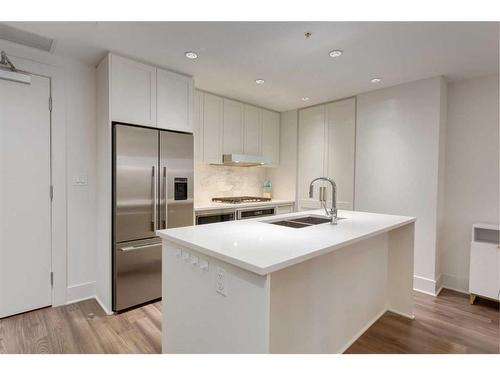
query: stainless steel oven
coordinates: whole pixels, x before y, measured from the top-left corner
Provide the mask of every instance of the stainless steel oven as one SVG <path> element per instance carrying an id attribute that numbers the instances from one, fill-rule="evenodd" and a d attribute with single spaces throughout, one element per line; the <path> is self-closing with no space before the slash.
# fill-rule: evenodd
<path id="1" fill-rule="evenodd" d="M 228 211 L 210 211 L 212 212 L 196 213 L 196 225 L 208 224 L 213 223 L 229 221 L 235 220 L 235 211 L 226 212 Z"/>
<path id="2" fill-rule="evenodd" d="M 236 216 L 237 220 L 241 220 L 254 218 L 267 216 L 271 216 L 276 214 L 276 207 L 272 206 L 272 207 L 267 206 L 269 207 L 258 207 L 244 208 L 236 210 Z"/>

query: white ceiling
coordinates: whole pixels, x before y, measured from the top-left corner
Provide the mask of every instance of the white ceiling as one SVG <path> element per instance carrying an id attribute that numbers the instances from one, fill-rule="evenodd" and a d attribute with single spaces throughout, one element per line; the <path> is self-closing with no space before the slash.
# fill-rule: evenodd
<path id="1" fill-rule="evenodd" d="M 303 22 L 110 22 L 44 22 L 9 22 L 10 25 L 57 39 L 55 54 L 80 60 L 88 64 L 96 65 L 108 50 L 196 77 L 196 87 L 222 95 L 281 111 L 307 106 L 409 81 L 440 75 L 444 75 L 449 81 L 498 73 L 499 32 L 497 23 L 417 23 Z M 344 50 L 343 57 L 332 59 L 327 55 L 332 48 Z M 187 60 L 183 54 L 187 51 L 196 51 L 199 55 L 198 60 Z M 369 83 L 372 77 L 382 77 L 383 81 L 378 84 Z M 254 84 L 257 78 L 265 79 L 265 85 Z M 309 40 L 304 37 L 306 30 L 313 33 Z M 307 103 L 300 100 L 303 96 L 311 97 Z"/>

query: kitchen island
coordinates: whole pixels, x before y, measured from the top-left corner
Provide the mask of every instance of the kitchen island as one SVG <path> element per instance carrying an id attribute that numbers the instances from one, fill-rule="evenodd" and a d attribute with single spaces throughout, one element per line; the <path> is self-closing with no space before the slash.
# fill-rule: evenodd
<path id="1" fill-rule="evenodd" d="M 337 225 L 330 224 L 282 226 L 275 223 L 311 216 L 317 218 L 325 217 L 323 211 L 316 210 L 269 217 L 163 230 L 156 232 L 163 238 L 162 323 L 162 352 L 167 353 L 342 353 L 387 310 L 412 319 L 413 315 L 412 291 L 413 285 L 414 218 L 408 217 L 339 210 L 339 220 Z"/>

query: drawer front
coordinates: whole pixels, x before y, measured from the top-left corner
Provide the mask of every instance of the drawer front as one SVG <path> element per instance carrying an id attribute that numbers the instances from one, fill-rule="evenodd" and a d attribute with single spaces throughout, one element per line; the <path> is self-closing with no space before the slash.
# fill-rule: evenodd
<path id="1" fill-rule="evenodd" d="M 115 255 L 114 310 L 120 310 L 156 299 L 161 298 L 162 242 L 153 242 L 151 243 L 142 243 L 135 245 L 133 243 L 116 245 L 115 250 Z"/>

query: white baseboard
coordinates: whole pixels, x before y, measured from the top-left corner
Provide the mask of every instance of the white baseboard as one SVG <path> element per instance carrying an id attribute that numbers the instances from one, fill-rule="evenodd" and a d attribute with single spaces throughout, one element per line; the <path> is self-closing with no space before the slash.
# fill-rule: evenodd
<path id="1" fill-rule="evenodd" d="M 112 315 L 115 313 L 112 311 L 107 309 L 100 299 L 96 296 L 91 297 L 95 299 L 101 307 L 105 312 L 108 315 Z"/>
<path id="2" fill-rule="evenodd" d="M 67 287 L 66 298 L 66 304 L 78 302 L 83 300 L 90 299 L 95 297 L 95 282 L 81 283 L 83 284 L 72 285 Z"/>
<path id="3" fill-rule="evenodd" d="M 371 320 L 356 334 L 353 337 L 338 353 L 343 353 L 360 337 L 384 314 L 387 310 L 384 309 Z"/>
<path id="4" fill-rule="evenodd" d="M 404 317 L 412 320 L 415 319 L 415 315 L 414 314 L 410 314 L 402 312 L 398 310 L 394 309 L 391 308 L 391 309 L 386 310 L 393 313 Z"/>
<path id="5" fill-rule="evenodd" d="M 434 296 L 436 296 L 439 288 L 438 288 L 436 280 L 414 275 L 414 281 L 413 285 L 414 287 L 413 289 L 420 292 Z"/>

